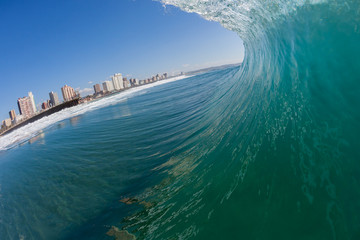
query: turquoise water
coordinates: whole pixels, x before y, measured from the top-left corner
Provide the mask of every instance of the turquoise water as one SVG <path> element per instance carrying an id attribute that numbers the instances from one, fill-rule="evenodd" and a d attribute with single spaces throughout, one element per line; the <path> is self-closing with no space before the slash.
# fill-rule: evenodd
<path id="1" fill-rule="evenodd" d="M 106 234 L 113 226 L 126 230 L 138 239 L 360 239 L 360 110 L 360 3 L 356 1 L 235 1 L 166 0 L 186 11 L 196 12 L 207 19 L 217 21 L 227 28 L 237 32 L 244 41 L 246 54 L 242 66 L 207 73 L 107 100 L 112 104 L 89 105 L 70 113 L 64 113 L 67 117 L 46 125 L 39 134 L 27 141 L 21 140 L 13 141 L 9 148 L 0 152 L 0 233 L 1 239 L 115 239 Z"/>

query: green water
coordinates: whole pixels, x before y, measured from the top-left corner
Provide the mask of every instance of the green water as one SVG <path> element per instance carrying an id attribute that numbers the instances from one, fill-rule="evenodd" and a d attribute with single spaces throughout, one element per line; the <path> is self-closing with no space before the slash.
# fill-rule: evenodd
<path id="1" fill-rule="evenodd" d="M 114 239 L 108 231 L 114 227 L 132 234 L 138 239 L 360 239 L 360 110 L 360 20 L 359 1 L 286 1 L 232 1 L 168 0 L 186 11 L 195 11 L 210 20 L 215 20 L 234 31 L 244 40 L 246 52 L 244 63 L 239 67 L 211 72 L 107 100 L 110 104 L 96 103 L 64 113 L 65 118 L 55 116 L 34 139 L 18 131 L 19 141 L 0 153 L 0 239 Z"/>

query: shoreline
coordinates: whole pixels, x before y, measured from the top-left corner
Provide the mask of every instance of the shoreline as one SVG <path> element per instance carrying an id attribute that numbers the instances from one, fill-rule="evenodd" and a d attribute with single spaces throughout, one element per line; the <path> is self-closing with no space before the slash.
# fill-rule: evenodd
<path id="1" fill-rule="evenodd" d="M 24 126 L 30 123 L 32 123 L 43 118 L 51 115 L 64 109 L 79 105 L 80 98 L 75 98 L 75 99 L 65 102 L 62 103 L 51 108 L 45 110 L 31 117 L 17 123 L 6 129 L 0 133 L 0 138 L 10 133 L 15 130 Z"/>
<path id="2" fill-rule="evenodd" d="M 96 99 L 72 106 L 42 117 L 35 120 L 31 122 L 24 124 L 24 120 L 21 126 L 11 130 L 5 134 L 0 135 L 0 152 L 10 149 L 25 141 L 30 138 L 35 136 L 44 129 L 56 123 L 72 117 L 75 117 L 89 111 L 93 111 L 97 109 L 102 108 L 110 104 L 114 104 L 123 98 L 140 91 L 157 86 L 192 77 L 194 75 L 183 75 L 179 76 L 173 77 L 158 81 L 140 85 L 133 87 L 120 91 L 114 92 L 105 96 L 96 98 Z"/>
<path id="3" fill-rule="evenodd" d="M 103 99 L 117 94 L 125 91 L 144 86 L 148 86 L 160 82 L 164 83 L 179 80 L 193 76 L 210 71 L 215 70 L 241 65 L 241 63 L 237 63 L 235 64 L 228 64 L 200 69 L 192 71 L 169 77 L 163 78 L 158 79 L 150 78 L 146 80 L 142 80 L 143 82 L 142 84 L 140 80 L 140 82 L 129 87 L 118 90 L 113 90 L 109 92 L 104 93 L 103 91 L 82 97 L 81 98 L 79 94 L 71 100 L 51 107 L 37 112 L 32 116 L 26 119 L 22 119 L 18 122 L 14 123 L 14 121 L 11 122 L 10 126 L 7 127 L 5 123 L 1 126 L 0 133 L 0 138 L 5 135 L 13 131 L 19 127 L 19 125 L 26 125 L 27 123 L 31 123 L 40 119 L 43 117 L 48 116 L 52 114 L 62 110 L 61 109 L 56 111 L 52 110 L 60 105 L 66 105 L 67 102 L 70 102 L 76 98 L 79 99 L 79 103 L 77 105 Z M 6 120 L 11 120 L 6 118 L 3 122 Z M 48 111 L 52 112 L 49 115 Z M 64 107 L 64 109 L 69 107 Z"/>
<path id="4" fill-rule="evenodd" d="M 169 77 L 169 78 L 146 83 L 139 85 L 132 86 L 128 88 L 113 91 L 104 93 L 98 97 L 95 93 L 92 95 L 88 95 L 84 97 L 79 97 L 55 106 L 40 112 L 33 116 L 11 126 L 0 133 L 0 138 L 8 134 L 17 129 L 27 125 L 27 124 L 32 123 L 43 118 L 51 115 L 64 109 L 69 108 L 87 103 L 91 103 L 91 102 L 107 98 L 126 91 L 144 86 L 152 85 L 159 82 L 167 83 L 163 81 L 171 80 L 174 81 L 183 79 L 184 78 L 191 77 L 186 75 L 181 75 L 179 76 Z"/>

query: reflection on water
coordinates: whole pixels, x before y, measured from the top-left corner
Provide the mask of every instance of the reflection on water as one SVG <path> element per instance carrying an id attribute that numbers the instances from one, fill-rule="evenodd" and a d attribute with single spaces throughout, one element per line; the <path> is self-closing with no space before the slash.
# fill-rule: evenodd
<path id="1" fill-rule="evenodd" d="M 132 115 L 129 107 L 126 102 L 126 105 L 120 106 L 120 113 L 121 117 L 131 116 Z"/>
<path id="2" fill-rule="evenodd" d="M 70 124 L 73 126 L 79 125 L 78 124 L 81 117 L 79 116 L 77 116 L 70 119 Z"/>
<path id="3" fill-rule="evenodd" d="M 65 122 L 61 122 L 55 126 L 57 126 L 57 129 L 60 129 L 65 127 Z"/>
<path id="4" fill-rule="evenodd" d="M 40 133 L 40 134 L 30 139 L 29 140 L 29 144 L 32 144 L 38 141 L 39 141 L 38 144 L 45 144 L 45 134 L 42 130 Z"/>
<path id="5" fill-rule="evenodd" d="M 128 117 L 132 115 L 131 112 L 130 108 L 129 108 L 127 99 L 125 99 L 121 104 L 112 109 L 112 114 L 111 119 L 118 119 L 124 117 Z"/>

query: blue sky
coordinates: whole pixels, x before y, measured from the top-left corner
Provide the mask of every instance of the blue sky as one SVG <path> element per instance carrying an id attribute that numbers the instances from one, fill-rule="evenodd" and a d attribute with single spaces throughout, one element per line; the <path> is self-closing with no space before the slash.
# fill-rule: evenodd
<path id="1" fill-rule="evenodd" d="M 141 79 L 157 73 L 186 71 L 228 63 L 241 62 L 244 52 L 241 39 L 234 33 L 223 28 L 217 23 L 207 21 L 195 14 L 186 13 L 172 6 L 163 7 L 160 2 L 149 0 L 55 0 L 38 1 L 0 0 L 0 78 L 1 88 L 0 103 L 0 120 L 8 118 L 8 111 L 14 108 L 18 114 L 17 98 L 26 96 L 29 91 L 33 92 L 37 104 L 49 98 L 48 93 L 53 90 L 61 96 L 61 87 L 65 84 L 81 89 L 92 88 L 93 83 L 100 83 L 116 72 Z"/>

